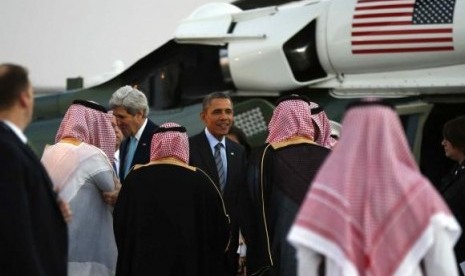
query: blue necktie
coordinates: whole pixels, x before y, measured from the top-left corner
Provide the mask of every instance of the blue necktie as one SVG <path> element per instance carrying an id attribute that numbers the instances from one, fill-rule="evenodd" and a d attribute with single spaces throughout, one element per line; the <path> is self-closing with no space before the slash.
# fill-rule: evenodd
<path id="1" fill-rule="evenodd" d="M 223 161 L 221 157 L 221 147 L 224 146 L 220 143 L 216 144 L 218 145 L 215 145 L 214 157 L 218 172 L 220 188 L 223 192 L 226 184 L 226 173 L 224 167 Z"/>
<path id="2" fill-rule="evenodd" d="M 137 147 L 137 139 L 131 135 L 127 151 L 125 158 L 125 166 L 124 177 L 126 177 L 129 172 L 131 168 L 131 164 L 134 156 L 135 151 Z"/>

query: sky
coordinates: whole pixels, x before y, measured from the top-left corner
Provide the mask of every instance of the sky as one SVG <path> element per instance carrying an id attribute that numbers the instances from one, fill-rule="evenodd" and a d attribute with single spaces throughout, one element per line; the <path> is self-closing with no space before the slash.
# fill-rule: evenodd
<path id="1" fill-rule="evenodd" d="M 33 85 L 38 88 L 60 90 L 65 88 L 67 77 L 83 77 L 85 88 L 104 81 L 128 67 L 172 38 L 178 24 L 196 9 L 213 0 L 181 0 L 160 1 L 156 0 L 81 0 L 77 1 L 61 0 L 3 0 L 0 12 L 0 63 L 10 62 L 19 64 L 28 68 Z M 225 0 L 217 0 L 214 2 L 230 2 Z"/>

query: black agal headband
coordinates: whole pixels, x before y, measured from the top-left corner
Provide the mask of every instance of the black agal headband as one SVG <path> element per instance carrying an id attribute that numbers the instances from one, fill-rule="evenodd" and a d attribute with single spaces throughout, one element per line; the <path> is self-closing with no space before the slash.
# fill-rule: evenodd
<path id="1" fill-rule="evenodd" d="M 71 103 L 74 104 L 81 105 L 92 109 L 106 113 L 107 113 L 107 109 L 103 106 L 95 102 L 84 100 L 79 99 L 75 100 Z"/>
<path id="2" fill-rule="evenodd" d="M 186 132 L 186 128 L 182 126 L 178 126 L 180 127 L 160 127 L 153 132 L 153 134 L 167 132 L 171 131 L 184 133 Z"/>

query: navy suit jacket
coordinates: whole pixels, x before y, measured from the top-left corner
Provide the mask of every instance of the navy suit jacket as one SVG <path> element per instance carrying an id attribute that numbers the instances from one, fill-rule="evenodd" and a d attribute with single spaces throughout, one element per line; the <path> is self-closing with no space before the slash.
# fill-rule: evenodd
<path id="1" fill-rule="evenodd" d="M 223 199 L 225 203 L 227 211 L 231 219 L 231 243 L 228 254 L 228 272 L 224 275 L 234 275 L 237 264 L 235 259 L 238 241 L 239 226 L 242 220 L 240 214 L 242 214 L 241 208 L 246 206 L 243 202 L 243 196 L 247 191 L 245 180 L 246 166 L 246 155 L 244 147 L 226 138 L 227 172 L 227 176 L 226 185 L 223 194 Z M 204 130 L 202 132 L 194 136 L 189 139 L 190 153 L 190 159 L 189 164 L 199 168 L 206 172 L 212 179 L 219 189 L 219 178 L 213 154 Z"/>
<path id="2" fill-rule="evenodd" d="M 151 142 L 154 131 L 159 127 L 157 125 L 149 119 L 148 119 L 144 130 L 143 131 L 139 141 L 132 161 L 131 168 L 136 164 L 147 164 L 150 160 Z M 129 138 L 125 138 L 122 142 L 120 146 L 120 179 L 122 180 L 124 179 L 124 175 L 125 162 L 127 150 L 129 143 Z"/>
<path id="3" fill-rule="evenodd" d="M 52 183 L 45 169 L 38 158 L 29 146 L 25 145 L 7 125 L 0 121 L 0 256 L 0 275 L 24 275 L 61 276 L 67 274 L 67 251 L 68 244 L 67 227 L 57 203 L 56 195 L 53 190 Z"/>

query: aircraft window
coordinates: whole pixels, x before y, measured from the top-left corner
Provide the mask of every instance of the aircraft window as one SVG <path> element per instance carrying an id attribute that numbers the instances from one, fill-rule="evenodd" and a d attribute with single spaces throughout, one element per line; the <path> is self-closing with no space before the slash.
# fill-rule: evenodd
<path id="1" fill-rule="evenodd" d="M 304 82 L 326 77 L 326 73 L 321 66 L 316 50 L 316 42 L 315 29 L 316 21 L 313 21 L 305 27 L 284 44 L 284 51 L 295 78 L 297 81 Z"/>
<path id="2" fill-rule="evenodd" d="M 416 129 L 418 128 L 419 116 L 418 114 L 411 114 L 409 115 L 404 115 L 400 116 L 401 122 L 405 132 L 410 148 L 413 150 L 414 145 L 416 136 Z"/>
<path id="3" fill-rule="evenodd" d="M 268 132 L 267 126 L 268 124 L 274 109 L 274 106 L 265 100 L 259 99 L 252 99 L 236 104 L 234 107 L 235 116 L 234 117 L 234 124 L 243 130 L 249 142 L 252 147 L 258 146 L 263 144 L 267 136 Z"/>
<path id="4" fill-rule="evenodd" d="M 263 131 L 267 131 L 267 124 L 263 115 L 260 108 L 257 107 L 243 112 L 235 116 L 235 122 L 244 132 L 248 136 L 252 136 Z"/>
<path id="5" fill-rule="evenodd" d="M 162 110 L 171 108 L 175 106 L 177 102 L 179 97 L 177 88 L 179 80 L 179 65 L 175 63 L 173 63 L 160 67 L 151 69 L 152 70 L 139 84 L 141 90 L 146 94 L 148 101 L 150 107 L 156 110 Z"/>
<path id="6" fill-rule="evenodd" d="M 399 115 L 410 147 L 414 155 L 418 163 L 420 159 L 421 145 L 422 141 L 423 129 L 425 122 L 432 108 L 432 105 L 421 102 L 413 103 L 397 105 L 396 108 Z"/>
<path id="7" fill-rule="evenodd" d="M 130 71 L 124 73 L 122 82 L 138 86 L 146 95 L 148 99 L 150 107 L 154 110 L 166 110 L 182 106 L 196 102 L 205 95 L 213 91 L 221 91 L 233 89 L 233 84 L 225 82 L 220 66 L 219 59 L 220 46 L 183 44 L 179 44 L 171 40 L 160 48 L 150 54 L 133 66 Z"/>

